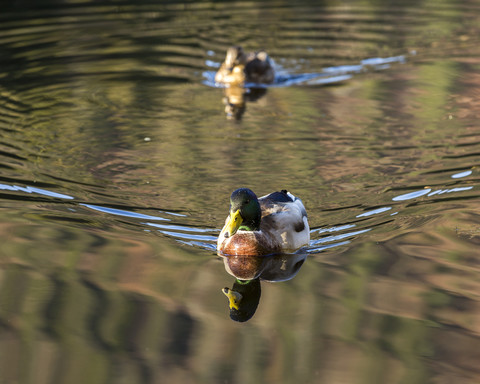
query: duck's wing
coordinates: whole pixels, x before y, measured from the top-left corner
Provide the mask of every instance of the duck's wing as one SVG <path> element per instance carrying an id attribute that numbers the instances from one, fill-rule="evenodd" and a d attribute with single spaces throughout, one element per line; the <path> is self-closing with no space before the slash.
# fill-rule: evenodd
<path id="1" fill-rule="evenodd" d="M 245 70 L 248 81 L 259 83 L 269 83 L 273 82 L 274 78 L 274 71 L 269 56 L 263 51 L 261 51 L 256 53 L 248 55 Z"/>
<path id="2" fill-rule="evenodd" d="M 261 229 L 263 232 L 272 234 L 281 242 L 284 249 L 297 249 L 309 243 L 310 238 L 310 234 L 306 210 L 301 200 L 285 190 L 279 192 L 274 192 L 258 199 L 262 210 Z"/>

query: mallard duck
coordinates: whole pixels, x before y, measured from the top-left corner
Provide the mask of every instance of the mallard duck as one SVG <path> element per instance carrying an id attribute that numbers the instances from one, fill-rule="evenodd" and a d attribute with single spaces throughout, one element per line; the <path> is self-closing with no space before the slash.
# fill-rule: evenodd
<path id="1" fill-rule="evenodd" d="M 227 51 L 226 57 L 220 68 L 215 75 L 215 82 L 220 83 L 242 85 L 247 82 L 251 83 L 268 84 L 273 82 L 275 75 L 271 60 L 265 51 L 253 52 L 246 54 L 240 46 L 232 46 Z"/>
<path id="2" fill-rule="evenodd" d="M 274 192 L 259 198 L 249 188 L 240 188 L 233 192 L 230 199 L 230 213 L 218 238 L 217 249 L 223 255 L 248 255 L 255 256 L 294 251 L 308 244 L 310 239 L 309 227 L 306 210 L 301 200 L 285 190 Z"/>

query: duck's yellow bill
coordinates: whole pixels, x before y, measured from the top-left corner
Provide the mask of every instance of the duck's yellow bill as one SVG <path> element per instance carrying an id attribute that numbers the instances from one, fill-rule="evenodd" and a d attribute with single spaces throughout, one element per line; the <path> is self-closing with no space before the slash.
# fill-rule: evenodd
<path id="1" fill-rule="evenodd" d="M 240 210 L 235 211 L 237 212 L 231 213 L 230 214 L 229 219 L 226 224 L 226 232 L 228 235 L 228 237 L 233 236 L 237 231 L 241 225 L 243 221 L 243 219 L 240 214 Z"/>
<path id="2" fill-rule="evenodd" d="M 229 300 L 229 308 L 239 310 L 239 305 L 243 297 L 240 293 L 232 290 L 226 287 L 222 289 L 222 292 L 226 295 Z"/>

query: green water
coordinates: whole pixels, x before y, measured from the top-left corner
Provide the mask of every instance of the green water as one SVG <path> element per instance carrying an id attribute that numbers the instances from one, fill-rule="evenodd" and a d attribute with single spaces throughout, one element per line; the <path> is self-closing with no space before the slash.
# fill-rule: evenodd
<path id="1" fill-rule="evenodd" d="M 480 294 L 480 209 L 479 196 L 480 132 L 480 2 L 474 1 L 372 2 L 164 2 L 22 1 L 2 6 L 0 25 L 0 383 L 480 383 Z M 228 212 L 230 192 L 243 185 L 262 195 L 285 188 L 302 199 L 308 212 L 312 238 L 305 261 L 294 278 L 283 282 L 261 282 L 261 298 L 254 316 L 247 323 L 232 322 L 222 290 L 235 282 L 214 250 L 216 238 Z M 211 78 L 230 44 L 242 44 L 247 50 L 266 49 L 274 60 L 282 81 L 258 95 L 247 95 L 244 113 L 236 120 L 225 115 L 225 90 L 212 85 Z"/>

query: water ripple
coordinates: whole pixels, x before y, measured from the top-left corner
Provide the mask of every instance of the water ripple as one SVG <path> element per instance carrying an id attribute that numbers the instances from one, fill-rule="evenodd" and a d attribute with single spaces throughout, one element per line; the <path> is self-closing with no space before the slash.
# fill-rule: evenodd
<path id="1" fill-rule="evenodd" d="M 428 194 L 431 190 L 430 188 L 426 188 L 421 190 L 408 193 L 397 196 L 391 199 L 394 201 L 402 201 L 414 199 Z"/>
<path id="2" fill-rule="evenodd" d="M 457 173 L 451 176 L 452 178 L 456 179 L 466 177 L 471 175 L 472 174 L 472 170 L 468 170 L 466 171 L 462 171 L 464 172 Z"/>
<path id="3" fill-rule="evenodd" d="M 344 65 L 328 67 L 321 69 L 317 72 L 309 73 L 294 73 L 293 70 L 278 64 L 274 62 L 274 66 L 276 75 L 273 84 L 264 84 L 246 83 L 245 88 L 262 88 L 283 87 L 295 85 L 322 85 L 342 82 L 351 79 L 353 75 L 363 73 L 369 71 L 376 71 L 388 69 L 392 63 L 398 63 L 402 64 L 406 62 L 406 55 L 392 57 L 363 59 L 358 65 Z M 222 88 L 226 85 L 215 83 L 215 71 L 204 71 L 203 74 L 204 79 L 203 84 L 212 87 L 217 87 Z M 207 59 L 205 64 L 210 67 L 218 68 L 220 64 Z"/>
<path id="4" fill-rule="evenodd" d="M 132 218 L 152 220 L 168 221 L 169 219 L 161 217 L 142 214 L 135 212 L 125 210 L 106 207 L 91 204 L 87 204 L 81 203 L 80 205 L 103 213 L 107 213 L 112 215 L 121 216 Z"/>
<path id="5" fill-rule="evenodd" d="M 361 217 L 365 217 L 381 213 L 385 212 L 392 209 L 392 207 L 382 207 L 380 208 L 371 210 L 363 213 L 356 216 L 357 218 Z"/>
<path id="6" fill-rule="evenodd" d="M 30 194 L 31 193 L 38 194 L 51 197 L 63 199 L 75 199 L 71 196 L 54 192 L 39 188 L 29 186 L 23 187 L 18 186 L 16 185 L 12 185 L 0 184 L 0 190 L 17 191 L 25 192 Z"/>
<path id="7" fill-rule="evenodd" d="M 357 235 L 365 233 L 371 230 L 370 228 L 366 228 L 368 229 L 363 229 L 356 231 L 349 232 L 336 235 L 329 236 L 319 239 L 310 241 L 310 246 L 316 246 L 319 244 L 327 243 L 328 242 L 332 242 L 345 239 L 346 238 L 357 236 Z"/>

